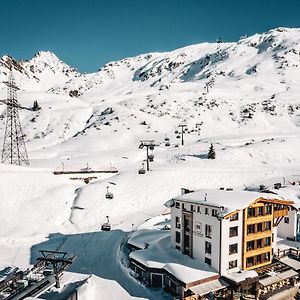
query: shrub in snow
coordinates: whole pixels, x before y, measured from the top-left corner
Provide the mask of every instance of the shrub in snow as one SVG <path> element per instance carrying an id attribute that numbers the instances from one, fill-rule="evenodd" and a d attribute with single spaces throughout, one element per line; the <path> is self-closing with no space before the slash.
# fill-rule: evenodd
<path id="1" fill-rule="evenodd" d="M 69 92 L 69 96 L 72 97 L 79 97 L 80 95 L 79 91 L 77 90 L 72 90 Z"/>

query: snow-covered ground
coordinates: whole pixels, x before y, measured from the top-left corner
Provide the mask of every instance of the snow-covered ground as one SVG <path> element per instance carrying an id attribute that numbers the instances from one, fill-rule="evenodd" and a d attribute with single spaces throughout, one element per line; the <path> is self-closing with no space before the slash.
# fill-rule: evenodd
<path id="1" fill-rule="evenodd" d="M 17 62 L 6 56 L 0 60 L 0 79 L 5 81 L 8 72 L 7 65 L 13 64 L 15 77 L 21 89 L 18 93 L 19 102 L 26 108 L 32 107 L 33 101 L 37 100 L 42 109 L 36 112 L 27 109 L 20 109 L 20 117 L 25 134 L 30 163 L 29 167 L 0 165 L 0 220 L 0 267 L 13 265 L 26 268 L 35 261 L 39 249 L 61 249 L 77 254 L 77 260 L 69 271 L 99 276 L 89 284 L 95 286 L 100 279 L 115 280 L 129 295 L 142 298 L 159 299 L 157 292 L 148 290 L 129 275 L 129 271 L 121 264 L 122 256 L 120 245 L 132 229 L 144 230 L 165 225 L 167 217 L 152 218 L 166 212 L 165 201 L 180 194 L 180 188 L 211 188 L 228 187 L 240 189 L 262 183 L 272 183 L 300 175 L 299 129 L 300 119 L 300 70 L 300 29 L 278 29 L 241 40 L 235 43 L 193 45 L 167 53 L 151 53 L 110 63 L 93 74 L 81 74 L 63 63 L 52 53 L 42 52 L 29 62 Z M 86 167 L 108 169 L 114 166 L 119 170 L 118 174 L 97 175 L 87 186 L 82 180 L 70 180 L 71 175 L 54 175 L 53 171 L 58 168 L 62 169 L 62 162 L 65 169 L 78 169 Z M 145 158 L 146 150 L 137 149 L 142 139 L 154 139 L 156 144 L 151 171 L 143 175 L 137 173 Z M 180 142 L 175 131 L 182 121 L 188 125 L 184 146 L 176 147 Z M 5 105 L 0 105 L 0 141 L 4 137 Z M 207 160 L 206 155 L 211 142 L 215 145 L 216 160 Z M 101 224 L 106 221 L 106 216 L 110 217 L 112 232 L 100 232 Z M 104 198 L 107 185 L 115 197 L 111 200 Z M 0 100 L 6 97 L 4 85 L 0 84 Z M 202 121 L 200 136 L 194 126 Z M 165 137 L 170 139 L 170 146 L 165 146 Z M 95 300 L 98 292 L 94 287 Z"/>

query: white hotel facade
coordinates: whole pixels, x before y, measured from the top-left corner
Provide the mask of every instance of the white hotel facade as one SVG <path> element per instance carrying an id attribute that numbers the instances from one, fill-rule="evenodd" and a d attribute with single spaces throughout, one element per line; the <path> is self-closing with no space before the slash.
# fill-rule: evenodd
<path id="1" fill-rule="evenodd" d="M 221 190 L 201 190 L 195 192 L 187 193 L 172 199 L 171 216 L 171 243 L 172 247 L 193 258 L 199 260 L 208 264 L 222 276 L 243 270 L 245 271 L 254 269 L 271 263 L 273 254 L 276 249 L 277 226 L 280 222 L 288 213 L 288 208 L 292 202 L 283 200 L 273 194 L 260 193 L 243 191 Z"/>

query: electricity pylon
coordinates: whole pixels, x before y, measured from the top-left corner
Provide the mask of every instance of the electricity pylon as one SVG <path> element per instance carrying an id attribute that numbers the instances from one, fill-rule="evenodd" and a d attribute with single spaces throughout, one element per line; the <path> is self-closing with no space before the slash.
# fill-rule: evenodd
<path id="1" fill-rule="evenodd" d="M 4 82 L 8 86 L 7 99 L 5 102 L 7 106 L 6 117 L 6 125 L 4 139 L 1 163 L 8 163 L 18 165 L 23 165 L 21 164 L 29 165 L 29 161 L 24 140 L 24 136 L 19 118 L 19 111 L 20 106 L 17 99 L 17 90 L 20 89 L 16 86 L 12 72 L 10 72 L 9 76 L 8 81 Z"/>

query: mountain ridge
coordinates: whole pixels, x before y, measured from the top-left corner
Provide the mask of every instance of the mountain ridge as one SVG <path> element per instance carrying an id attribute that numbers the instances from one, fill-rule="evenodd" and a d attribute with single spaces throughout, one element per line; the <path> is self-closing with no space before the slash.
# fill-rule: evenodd
<path id="1" fill-rule="evenodd" d="M 41 52 L 29 61 L 19 62 L 8 56 L 2 57 L 0 61 L 0 81 L 5 81 L 9 63 L 13 66 L 17 84 L 21 87 L 20 102 L 28 106 L 37 99 L 42 109 L 37 113 L 23 113 L 28 142 L 42 147 L 42 142 L 49 140 L 48 146 L 58 143 L 68 143 L 78 138 L 97 135 L 104 132 L 112 139 L 117 131 L 130 140 L 154 135 L 158 132 L 170 135 L 179 122 L 186 122 L 191 128 L 202 121 L 201 134 L 205 136 L 216 136 L 220 131 L 249 133 L 259 131 L 267 132 L 297 131 L 300 125 L 300 46 L 300 29 L 277 28 L 262 34 L 256 34 L 250 37 L 244 37 L 237 42 L 225 43 L 204 43 L 188 46 L 169 52 L 155 52 L 127 58 L 104 65 L 98 72 L 83 74 L 63 62 L 52 52 Z M 2 94 L 5 95 L 5 87 L 2 83 Z M 120 144 L 116 136 L 115 144 Z"/>

